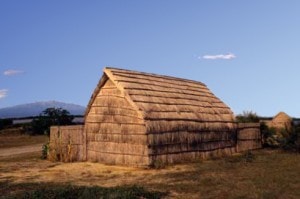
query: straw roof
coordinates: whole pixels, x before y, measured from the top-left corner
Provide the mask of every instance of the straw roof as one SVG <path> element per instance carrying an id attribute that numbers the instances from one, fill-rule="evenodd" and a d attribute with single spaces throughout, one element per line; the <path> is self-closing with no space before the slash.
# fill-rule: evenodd
<path id="1" fill-rule="evenodd" d="M 269 125 L 270 127 L 274 127 L 280 129 L 284 128 L 285 129 L 290 130 L 291 128 L 292 118 L 290 116 L 283 112 L 279 112 L 272 120 L 270 124 Z"/>
<path id="2" fill-rule="evenodd" d="M 288 123 L 292 121 L 292 118 L 284 112 L 280 112 L 273 118 L 272 122 L 277 123 L 286 123 L 286 122 Z"/>
<path id="3" fill-rule="evenodd" d="M 101 88 L 105 84 L 108 79 L 110 79 L 120 91 L 124 94 L 125 98 L 133 108 L 137 111 L 140 118 L 153 123 L 169 122 L 174 121 L 178 123 L 183 122 L 200 122 L 221 123 L 225 124 L 232 123 L 234 119 L 233 114 L 229 107 L 225 104 L 210 91 L 205 84 L 195 81 L 184 79 L 135 71 L 113 68 L 108 67 L 104 69 L 104 73 L 97 86 L 91 98 L 86 111 L 86 116 L 87 116 L 93 103 Z"/>

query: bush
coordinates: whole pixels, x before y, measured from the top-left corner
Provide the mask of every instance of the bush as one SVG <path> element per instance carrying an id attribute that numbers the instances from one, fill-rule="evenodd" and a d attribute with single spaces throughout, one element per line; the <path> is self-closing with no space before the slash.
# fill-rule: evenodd
<path id="1" fill-rule="evenodd" d="M 299 127 L 294 127 L 293 126 L 292 131 L 290 135 L 285 141 L 283 148 L 286 150 L 296 152 L 300 152 L 300 127 L 298 126 Z"/>
<path id="2" fill-rule="evenodd" d="M 259 122 L 259 118 L 256 113 L 255 113 L 251 111 L 244 111 L 243 113 L 236 116 L 236 120 L 237 122 L 246 123 L 255 123 Z"/>
<path id="3" fill-rule="evenodd" d="M 281 146 L 282 138 L 283 137 L 279 135 L 281 134 L 278 134 L 276 129 L 272 127 L 270 128 L 266 127 L 268 126 L 262 126 L 261 124 L 261 130 L 263 141 L 263 146 L 266 147 L 270 147 L 274 148 L 279 147 Z"/>
<path id="4" fill-rule="evenodd" d="M 42 146 L 42 154 L 41 159 L 47 159 L 49 152 L 49 142 L 45 144 Z"/>
<path id="5" fill-rule="evenodd" d="M 263 146 L 266 147 L 277 148 L 281 148 L 285 150 L 291 151 L 300 152 L 300 126 L 292 126 L 290 130 L 288 130 L 285 128 L 277 129 L 273 127 L 269 128 L 263 122 L 261 125 L 261 130 L 263 142 Z"/>

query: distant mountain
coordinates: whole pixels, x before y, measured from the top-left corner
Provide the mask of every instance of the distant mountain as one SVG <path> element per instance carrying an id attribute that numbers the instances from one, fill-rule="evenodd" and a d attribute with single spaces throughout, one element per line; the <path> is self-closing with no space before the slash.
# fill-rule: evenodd
<path id="1" fill-rule="evenodd" d="M 0 118 L 22 118 L 27 117 L 38 116 L 43 111 L 47 108 L 53 108 L 51 107 L 61 108 L 69 111 L 71 115 L 83 115 L 85 111 L 86 108 L 82 106 L 74 104 L 60 102 L 54 101 L 46 101 L 44 102 L 38 102 L 26 104 L 19 105 L 0 109 Z"/>

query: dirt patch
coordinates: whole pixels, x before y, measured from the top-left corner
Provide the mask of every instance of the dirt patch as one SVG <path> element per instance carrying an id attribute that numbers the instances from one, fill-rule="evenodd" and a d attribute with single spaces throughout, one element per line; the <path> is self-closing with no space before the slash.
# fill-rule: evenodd
<path id="1" fill-rule="evenodd" d="M 5 158 L 7 156 L 11 156 L 18 155 L 26 153 L 41 152 L 42 148 L 42 144 L 36 144 L 32 145 L 16 147 L 4 148 L 0 149 L 0 158 Z"/>
<path id="2" fill-rule="evenodd" d="M 41 154 L 42 149 L 42 145 L 46 143 L 50 139 L 46 136 L 42 135 L 38 136 L 20 135 L 1 135 L 0 138 L 0 160 L 7 159 L 7 157 L 9 162 L 12 159 L 18 158 L 18 156 L 22 156 L 22 154 L 28 154 L 37 153 Z M 10 156 L 11 158 L 10 160 L 9 158 Z"/>
<path id="3" fill-rule="evenodd" d="M 25 135 L 0 135 L 0 149 L 8 148 L 12 147 L 29 146 L 27 145 L 41 144 L 41 145 L 49 141 L 49 140 L 48 136 L 42 135 L 33 136 Z"/>

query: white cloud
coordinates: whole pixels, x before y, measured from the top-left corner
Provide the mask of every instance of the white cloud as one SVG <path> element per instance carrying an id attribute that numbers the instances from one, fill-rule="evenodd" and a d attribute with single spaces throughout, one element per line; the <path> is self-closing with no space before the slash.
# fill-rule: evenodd
<path id="1" fill-rule="evenodd" d="M 226 54 L 210 55 L 205 55 L 201 57 L 199 57 L 199 59 L 203 59 L 214 60 L 221 59 L 228 60 L 236 58 L 236 56 L 232 53 L 228 53 Z"/>
<path id="2" fill-rule="evenodd" d="M 0 99 L 5 98 L 7 96 L 8 90 L 6 89 L 0 89 Z"/>
<path id="3" fill-rule="evenodd" d="M 12 70 L 7 70 L 2 73 L 6 76 L 11 76 L 24 73 L 23 71 L 19 70 L 14 70 L 10 69 Z"/>

